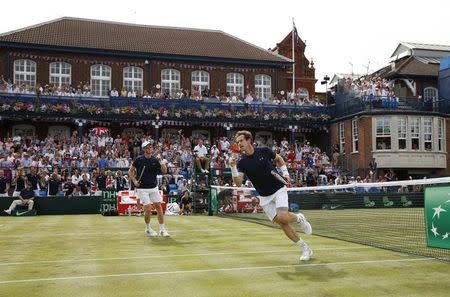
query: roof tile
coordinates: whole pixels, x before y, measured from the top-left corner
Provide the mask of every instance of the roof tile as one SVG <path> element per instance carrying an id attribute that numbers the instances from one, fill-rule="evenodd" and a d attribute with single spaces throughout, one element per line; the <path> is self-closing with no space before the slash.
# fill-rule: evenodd
<path id="1" fill-rule="evenodd" d="M 61 47 L 92 49 L 99 49 L 123 52 L 137 52 L 142 53 L 223 58 L 287 63 L 291 60 L 246 42 L 221 31 L 181 28 L 163 27 L 118 23 L 94 20 L 71 18 L 66 17 L 0 35 L 0 42 L 10 42 Z"/>

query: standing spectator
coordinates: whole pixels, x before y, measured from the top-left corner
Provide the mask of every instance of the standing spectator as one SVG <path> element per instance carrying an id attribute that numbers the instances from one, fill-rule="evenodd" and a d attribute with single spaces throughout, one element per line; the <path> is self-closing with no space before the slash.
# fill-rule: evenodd
<path id="1" fill-rule="evenodd" d="M 80 181 L 82 180 L 81 173 L 80 175 L 80 170 L 77 168 L 75 168 L 74 171 L 74 173 L 71 178 L 72 178 L 72 180 L 73 184 L 77 186 L 79 182 Z"/>
<path id="2" fill-rule="evenodd" d="M 73 184 L 72 179 L 70 176 L 65 183 L 64 183 L 62 191 L 63 191 L 65 196 L 68 197 L 73 197 L 76 191 L 76 186 Z"/>
<path id="3" fill-rule="evenodd" d="M 38 183 L 39 189 L 39 196 L 46 196 L 48 193 L 48 180 L 49 178 L 46 171 L 42 169 L 41 168 L 39 175 Z"/>
<path id="4" fill-rule="evenodd" d="M 106 190 L 106 182 L 107 176 L 105 174 L 105 170 L 102 168 L 100 168 L 98 175 L 95 180 L 97 185 L 98 190 L 102 191 Z"/>
<path id="5" fill-rule="evenodd" d="M 0 197 L 7 197 L 9 192 L 10 184 L 8 178 L 5 176 L 4 171 L 5 170 L 0 169 Z"/>
<path id="6" fill-rule="evenodd" d="M 371 172 L 372 173 L 368 173 L 371 175 L 372 179 L 373 182 L 377 177 L 377 162 L 376 162 L 374 157 L 372 157 L 368 165 Z"/>
<path id="7" fill-rule="evenodd" d="M 17 170 L 15 178 L 13 180 L 12 185 L 16 186 L 15 187 L 13 195 L 13 197 L 19 197 L 21 192 L 25 187 L 26 177 L 24 173 L 23 168 L 19 167 L 21 168 L 17 168 Z"/>
<path id="8" fill-rule="evenodd" d="M 61 190 L 62 182 L 60 177 L 57 172 L 53 172 L 50 176 L 50 177 L 48 181 L 48 189 L 49 187 L 48 194 L 50 196 L 56 196 Z"/>
<path id="9" fill-rule="evenodd" d="M 108 170 L 106 173 L 106 189 L 109 190 L 114 190 L 115 188 L 115 179 L 113 175 L 112 171 Z"/>
<path id="10" fill-rule="evenodd" d="M 119 94 L 116 88 L 113 88 L 111 91 L 110 96 L 113 97 L 118 97 L 119 95 Z"/>
<path id="11" fill-rule="evenodd" d="M 116 172 L 115 183 L 116 187 L 116 191 L 122 191 L 126 189 L 127 189 L 127 183 L 126 179 L 122 176 L 122 172 L 123 171 L 119 170 Z"/>
<path id="12" fill-rule="evenodd" d="M 140 140 L 136 135 L 132 143 L 133 157 L 133 158 L 137 158 L 137 157 L 140 153 L 141 142 Z"/>
<path id="13" fill-rule="evenodd" d="M 82 180 L 78 182 L 78 186 L 79 190 L 82 195 L 88 195 L 90 192 L 92 184 L 88 179 L 88 178 L 87 174 L 82 174 Z"/>

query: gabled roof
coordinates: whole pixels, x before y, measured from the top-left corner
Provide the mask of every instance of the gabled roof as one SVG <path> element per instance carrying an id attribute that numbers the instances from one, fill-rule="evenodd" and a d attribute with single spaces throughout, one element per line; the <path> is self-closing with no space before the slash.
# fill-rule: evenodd
<path id="1" fill-rule="evenodd" d="M 395 62 L 395 68 L 388 72 L 383 76 L 387 78 L 398 76 L 428 76 L 437 77 L 439 70 L 439 64 L 433 63 L 424 63 L 421 58 L 411 56 Z"/>
<path id="2" fill-rule="evenodd" d="M 429 44 L 406 42 L 401 42 L 394 51 L 391 57 L 391 61 L 395 61 L 407 56 L 417 56 L 433 58 L 439 58 L 450 55 L 450 45 L 443 45 Z"/>
<path id="3" fill-rule="evenodd" d="M 445 51 L 449 51 L 450 53 L 450 45 L 445 45 L 427 44 L 421 43 L 405 42 L 401 42 L 401 44 L 403 44 L 408 47 L 412 49 L 423 49 L 428 50 Z"/>
<path id="4" fill-rule="evenodd" d="M 151 56 L 195 57 L 212 58 L 235 61 L 259 61 L 274 64 L 290 65 L 292 61 L 289 59 L 254 45 L 221 31 L 183 28 L 150 26 L 95 20 L 64 17 L 58 19 L 6 33 L 0 35 L 0 46 L 15 44 L 49 47 L 71 49 L 98 50 L 120 53 L 121 52 L 147 54 Z"/>

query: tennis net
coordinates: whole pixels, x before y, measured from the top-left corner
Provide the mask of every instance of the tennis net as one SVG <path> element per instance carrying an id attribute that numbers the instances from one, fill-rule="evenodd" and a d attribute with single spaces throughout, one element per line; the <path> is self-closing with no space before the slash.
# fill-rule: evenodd
<path id="1" fill-rule="evenodd" d="M 317 235 L 401 252 L 436 258 L 450 262 L 450 178 L 442 178 L 376 183 L 359 183 L 343 185 L 293 188 L 288 188 L 289 206 L 290 211 L 304 213 L 313 226 L 313 234 Z M 259 204 L 256 191 L 252 188 L 240 187 L 229 187 L 211 186 L 211 210 L 218 215 L 249 221 L 277 228 L 277 225 L 269 221 Z M 296 227 L 296 223 L 291 226 Z"/>

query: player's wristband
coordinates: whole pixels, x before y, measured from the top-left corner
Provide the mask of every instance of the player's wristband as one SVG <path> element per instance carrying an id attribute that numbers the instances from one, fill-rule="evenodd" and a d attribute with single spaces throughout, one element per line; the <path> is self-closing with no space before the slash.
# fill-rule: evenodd
<path id="1" fill-rule="evenodd" d="M 232 178 L 233 177 L 238 177 L 239 175 L 239 173 L 236 166 L 232 166 L 231 169 Z"/>
<path id="2" fill-rule="evenodd" d="M 282 165 L 284 166 L 278 167 L 278 169 L 282 172 L 280 173 L 284 176 L 289 176 L 289 173 L 286 165 Z"/>

